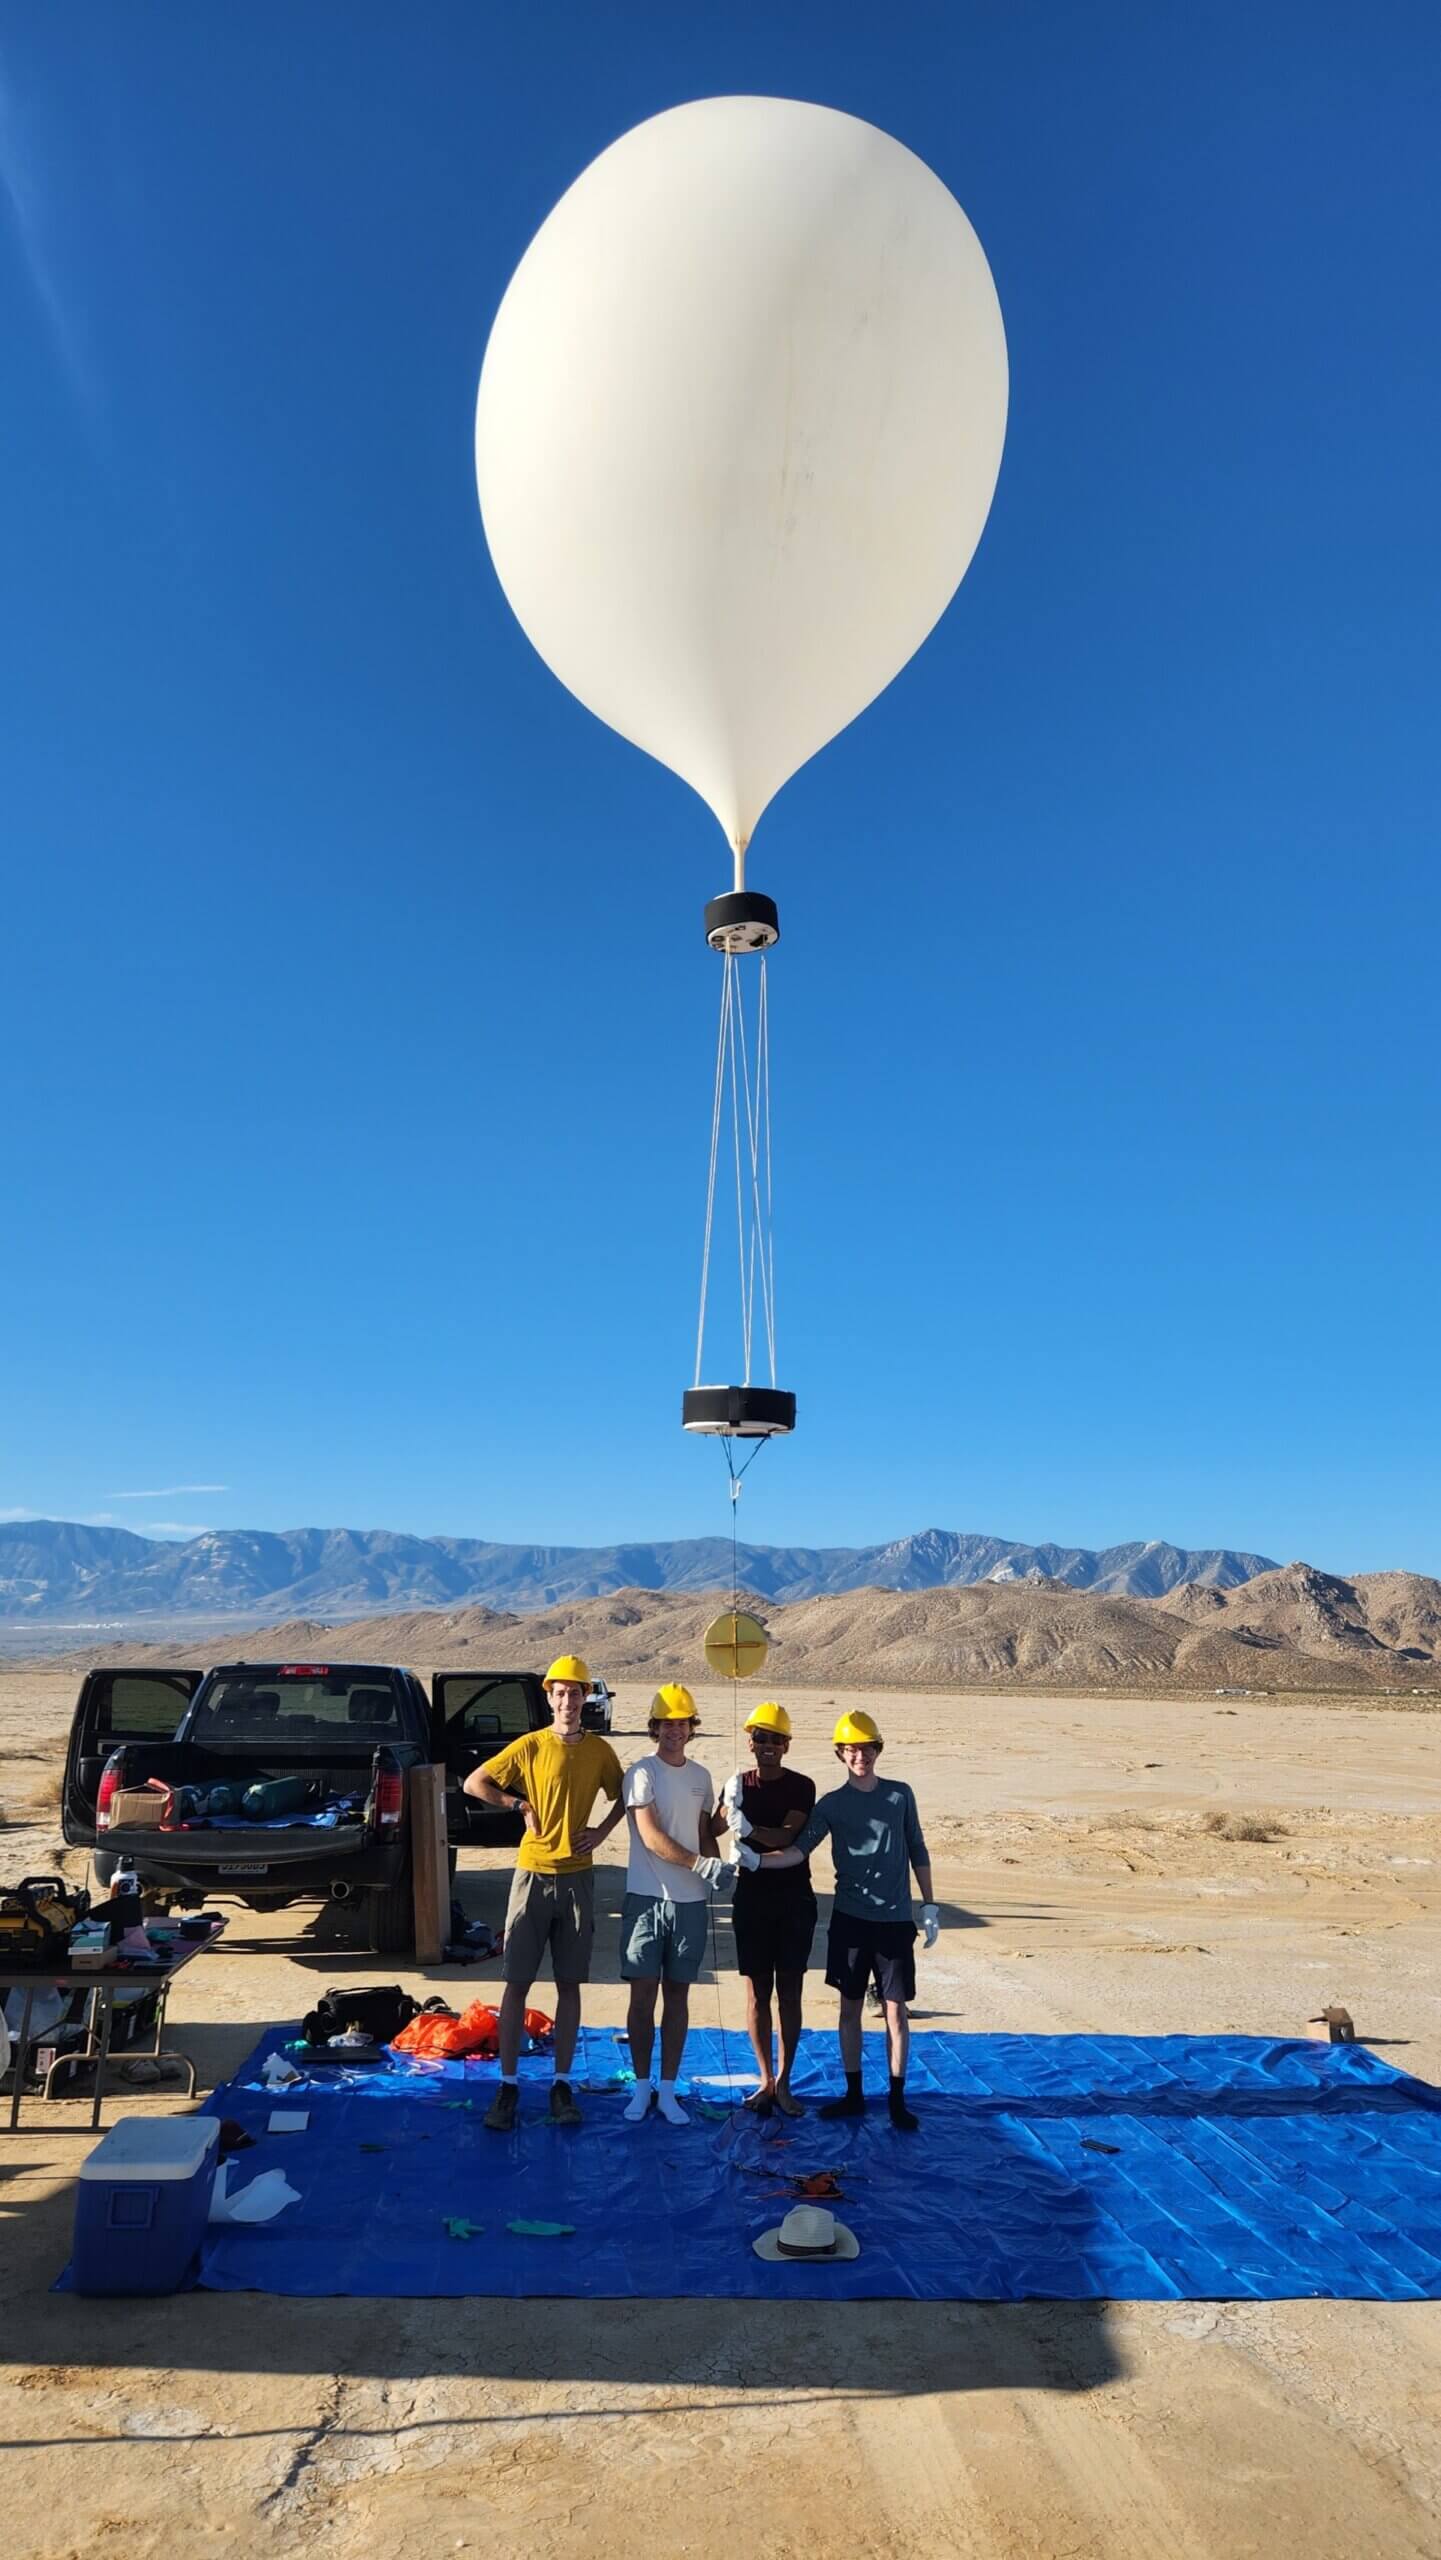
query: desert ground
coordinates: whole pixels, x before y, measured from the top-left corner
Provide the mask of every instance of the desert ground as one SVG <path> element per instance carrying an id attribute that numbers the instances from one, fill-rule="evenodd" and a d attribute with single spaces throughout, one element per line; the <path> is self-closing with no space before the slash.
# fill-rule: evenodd
<path id="1" fill-rule="evenodd" d="M 1237 2560 L 1287 2544 L 1328 2560 L 1433 2560 L 1441 2551 L 1441 2306 L 1341 2303 L 765 2306 L 702 2301 L 623 2304 L 309 2301 L 198 2294 L 151 2302 L 85 2302 L 47 2290 L 64 2261 L 89 2107 L 71 2104 L 0 2144 L 6 2302 L 0 2348 L 8 2560 L 139 2560 L 180 2547 L 215 2555 L 504 2553 L 613 2556 L 657 2546 L 715 2560 L 758 2547 L 780 2559 L 953 2554 L 972 2560 Z M 1378 2052 L 1427 2080 L 1441 2079 L 1441 1769 L 1435 1713 L 1368 1701 L 866 1693 L 784 1690 L 798 1729 L 792 1760 L 826 1780 L 828 1728 L 843 1705 L 869 1705 L 887 1733 L 887 1767 L 917 1786 L 945 1913 L 940 1946 L 921 1960 L 917 2029 L 1300 2034 L 1326 2002 L 1343 2002 Z M 264 2023 L 298 2016 L 326 1982 L 347 1976 L 480 1990 L 493 1969 L 419 1971 L 340 1949 L 308 1914 L 233 1915 L 225 1942 L 177 1983 L 170 2020 L 210 2086 L 229 2075 Z M 0 1673 L 0 1864 L 7 1875 L 49 1867 L 58 1835 L 53 1793 L 74 1689 L 73 1673 Z M 615 1839 L 601 1858 L 604 1930 L 586 2015 L 616 2025 L 625 2011 L 614 1951 L 622 1867 Z M 465 1851 L 459 1887 L 470 1913 L 499 1923 L 509 1859 Z M 709 1688 L 698 1754 L 719 1778 L 736 1763 L 734 1698 Z M 693 2015 L 741 2028 L 739 1984 L 705 1976 Z M 623 1759 L 640 1752 L 647 1688 L 621 1689 L 617 1741 Z M 124 2097 L 106 2114 L 175 2109 L 174 2096 Z M 811 2024 L 835 2014 L 817 1973 L 808 1997 Z"/>

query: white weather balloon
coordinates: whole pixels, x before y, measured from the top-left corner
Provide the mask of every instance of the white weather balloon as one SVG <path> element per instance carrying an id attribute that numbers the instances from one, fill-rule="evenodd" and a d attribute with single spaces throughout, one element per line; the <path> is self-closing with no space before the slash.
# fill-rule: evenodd
<path id="1" fill-rule="evenodd" d="M 735 850 L 738 889 L 749 835 L 777 789 L 895 678 L 943 613 L 976 550 L 997 479 L 1007 417 L 1004 324 L 986 258 L 963 211 L 929 167 L 885 132 L 832 109 L 780 99 L 730 96 L 675 107 L 627 133 L 585 169 L 543 224 L 512 277 L 488 341 L 476 411 L 476 464 L 484 528 L 506 598 L 539 654 L 582 704 L 688 781 L 713 810 Z"/>

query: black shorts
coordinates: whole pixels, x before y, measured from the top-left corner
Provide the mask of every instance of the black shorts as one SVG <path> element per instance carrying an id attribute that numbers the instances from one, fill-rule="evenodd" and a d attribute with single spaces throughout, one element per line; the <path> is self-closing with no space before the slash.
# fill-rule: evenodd
<path id="1" fill-rule="evenodd" d="M 818 1908 L 812 1891 L 775 1890 L 768 1880 L 759 1892 L 737 1893 L 733 1907 L 733 1932 L 738 1972 L 767 1989 L 775 1975 L 804 1973 L 809 1961 Z"/>
<path id="2" fill-rule="evenodd" d="M 912 1923 L 872 1921 L 833 1910 L 828 1936 L 826 1982 L 848 2000 L 862 1999 L 872 1977 L 883 2001 L 908 2002 L 914 1999 L 916 1986 L 914 1951 L 916 1931 Z"/>

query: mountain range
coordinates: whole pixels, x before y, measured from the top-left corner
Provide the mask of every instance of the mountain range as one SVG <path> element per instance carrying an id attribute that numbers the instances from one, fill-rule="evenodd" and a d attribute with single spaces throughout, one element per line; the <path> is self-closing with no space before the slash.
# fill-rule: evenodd
<path id="1" fill-rule="evenodd" d="M 760 1599 L 772 1648 L 764 1677 L 784 1695 L 801 1688 L 1126 1690 L 1156 1695 L 1317 1695 L 1397 1701 L 1432 1711 L 1441 1678 L 1441 1584 L 1423 1577 L 1383 1573 L 1344 1581 L 1296 1563 L 1226 1592 L 1191 1584 L 1154 1601 L 1076 1590 L 1056 1581 L 989 1580 L 963 1587 L 835 1592 L 781 1605 Z M 172 1630 L 161 1641 L 119 1643 L 108 1633 L 69 1653 L 65 1666 L 244 1659 L 402 1662 L 421 1668 L 541 1668 L 554 1652 L 577 1649 L 613 1682 L 705 1678 L 702 1631 L 724 1601 L 722 1592 L 630 1590 L 519 1615 L 479 1605 L 361 1617 L 339 1627 L 304 1617 L 243 1634 Z"/>
<path id="2" fill-rule="evenodd" d="M 469 1605 L 537 1612 L 625 1590 L 705 1592 L 730 1583 L 732 1558 L 728 1540 L 708 1538 L 587 1548 L 511 1544 L 370 1530 L 305 1528 L 278 1532 L 215 1529 L 183 1542 L 150 1539 L 121 1528 L 37 1519 L 0 1522 L 0 1626 L 10 1630 L 90 1623 L 350 1615 Z M 1054 1584 L 1103 1596 L 1158 1599 L 1185 1585 L 1223 1593 L 1273 1568 L 1273 1559 L 1233 1549 L 1187 1550 L 1154 1540 L 1092 1550 L 930 1528 L 882 1545 L 858 1547 L 740 1546 L 736 1560 L 745 1589 L 778 1605 L 869 1588 L 904 1592 L 992 1583 Z"/>

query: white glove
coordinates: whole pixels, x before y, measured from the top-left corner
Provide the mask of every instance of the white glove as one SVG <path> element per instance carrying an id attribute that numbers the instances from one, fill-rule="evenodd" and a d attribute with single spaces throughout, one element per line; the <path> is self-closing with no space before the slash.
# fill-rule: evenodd
<path id="1" fill-rule="evenodd" d="M 933 1948 L 937 1941 L 940 1931 L 940 1907 L 933 1903 L 927 1903 L 922 1907 L 921 1922 L 924 1944 L 927 1949 Z"/>
<path id="2" fill-rule="evenodd" d="M 739 1771 L 727 1781 L 722 1791 L 722 1802 L 726 1812 L 731 1835 L 738 1842 L 750 1837 L 754 1825 L 742 1809 L 743 1778 Z"/>
<path id="3" fill-rule="evenodd" d="M 693 1861 L 692 1870 L 708 1887 L 720 1891 L 734 1884 L 734 1871 L 726 1862 L 716 1857 L 699 1856 Z"/>
<path id="4" fill-rule="evenodd" d="M 759 1869 L 761 1862 L 760 1853 L 741 1843 L 737 1850 L 737 1858 L 739 1866 L 749 1872 L 754 1872 Z"/>

